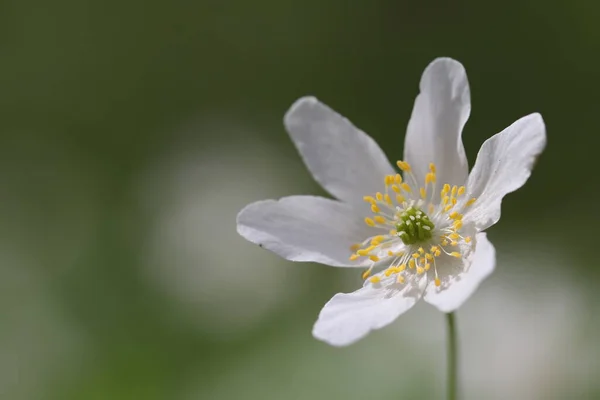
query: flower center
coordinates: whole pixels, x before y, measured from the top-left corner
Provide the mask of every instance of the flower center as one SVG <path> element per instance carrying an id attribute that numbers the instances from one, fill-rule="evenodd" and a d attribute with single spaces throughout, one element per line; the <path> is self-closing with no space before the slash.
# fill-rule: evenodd
<path id="1" fill-rule="evenodd" d="M 411 206 L 397 216 L 398 221 L 395 226 L 396 227 L 397 235 L 405 245 L 409 245 L 426 241 L 432 238 L 432 232 L 435 226 L 426 213 L 425 213 L 420 209 Z"/>
<path id="2" fill-rule="evenodd" d="M 434 164 L 430 164 L 423 186 L 419 185 L 409 164 L 398 160 L 397 165 L 404 174 L 404 178 L 399 174 L 385 176 L 385 193 L 378 192 L 373 196 L 365 196 L 363 200 L 371 205 L 372 217 L 365 218 L 365 223 L 381 232 L 351 247 L 352 253 L 350 260 L 368 257 L 371 264 L 369 268 L 363 275 L 363 279 L 367 279 L 375 265 L 387 265 L 385 271 L 370 278 L 371 283 L 378 284 L 383 279 L 396 275 L 398 283 L 402 283 L 411 276 L 425 274 L 431 270 L 436 286 L 442 285 L 438 275 L 437 263 L 448 257 L 462 258 L 472 245 L 471 237 L 465 235 L 462 218 L 464 209 L 476 202 L 475 198 L 467 199 L 465 195 L 466 188 L 444 184 L 436 198 L 436 168 Z"/>

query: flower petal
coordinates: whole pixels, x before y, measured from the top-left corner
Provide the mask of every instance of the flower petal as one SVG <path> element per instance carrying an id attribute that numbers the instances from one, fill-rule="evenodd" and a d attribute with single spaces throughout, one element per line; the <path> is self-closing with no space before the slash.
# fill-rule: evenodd
<path id="1" fill-rule="evenodd" d="M 291 261 L 315 262 L 335 266 L 362 266 L 357 262 L 351 262 L 348 258 L 352 254 L 351 245 L 364 240 L 373 234 L 362 220 L 349 205 L 334 200 L 311 196 L 293 196 L 275 200 L 258 201 L 247 206 L 237 215 L 237 232 L 251 242 L 255 243 Z"/>
<path id="2" fill-rule="evenodd" d="M 505 195 L 518 189 L 525 183 L 531 174 L 531 170 L 537 157 L 545 147 L 546 141 L 545 125 L 540 114 L 534 113 L 520 119 L 504 130 L 484 142 L 478 154 L 477 159 L 467 183 L 467 190 L 469 197 L 477 199 L 473 205 L 468 208 L 464 215 L 465 222 L 473 222 L 479 230 L 484 230 L 497 222 L 500 217 L 502 200 Z"/>
<path id="3" fill-rule="evenodd" d="M 323 308 L 313 329 L 314 337 L 334 346 L 345 346 L 353 343 L 367 335 L 370 331 L 381 328 L 391 323 L 399 316 L 414 306 L 424 291 L 428 278 L 424 275 L 406 284 L 398 284 L 394 276 L 379 284 L 371 284 L 367 282 L 364 287 L 352 293 L 347 294 L 341 293 L 336 294 Z"/>
<path id="4" fill-rule="evenodd" d="M 468 165 L 461 137 L 462 130 L 470 114 L 470 91 L 465 69 L 459 62 L 449 58 L 438 58 L 428 65 L 423 74 L 420 83 L 420 93 L 416 98 L 411 118 L 409 122 L 405 142 L 404 157 L 412 166 L 413 171 L 419 183 L 423 182 L 429 168 L 429 163 L 434 162 L 437 167 L 437 181 L 459 186 L 465 184 L 468 173 Z"/>
<path id="5" fill-rule="evenodd" d="M 333 196 L 345 202 L 356 205 L 363 210 L 368 210 L 368 206 L 362 200 L 363 196 L 373 194 L 383 188 L 384 176 L 396 173 L 384 153 L 372 138 L 357 128 L 349 121 L 313 97 L 302 97 L 294 103 L 284 117 L 285 125 L 305 163 L 317 182 Z"/>
<path id="6" fill-rule="evenodd" d="M 437 287 L 431 282 L 425 290 L 424 300 L 437 308 L 442 312 L 448 313 L 456 310 L 473 294 L 481 282 L 492 273 L 495 267 L 495 249 L 484 233 L 480 233 L 476 235 L 475 243 L 476 247 L 474 252 L 469 258 L 453 268 L 438 267 L 438 271 L 442 283 L 441 287 Z"/>

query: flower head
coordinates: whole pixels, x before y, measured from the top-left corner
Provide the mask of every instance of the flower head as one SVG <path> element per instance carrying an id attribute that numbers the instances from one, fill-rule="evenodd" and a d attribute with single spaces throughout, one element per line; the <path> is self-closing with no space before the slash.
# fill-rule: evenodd
<path id="1" fill-rule="evenodd" d="M 462 130 L 470 114 L 470 97 L 468 81 L 463 66 L 454 59 L 441 58 L 433 61 L 424 71 L 405 139 L 404 159 L 397 162 L 397 172 L 373 139 L 315 98 L 300 98 L 285 115 L 285 125 L 309 170 L 315 178 L 336 200 L 310 196 L 294 196 L 250 204 L 238 214 L 238 231 L 243 237 L 292 261 L 311 261 L 333 266 L 365 268 L 363 287 L 354 292 L 336 294 L 323 308 L 313 330 L 314 336 L 333 345 L 347 345 L 363 337 L 372 330 L 388 325 L 422 298 L 443 312 L 452 312 L 462 304 L 495 268 L 495 250 L 483 231 L 499 220 L 502 197 L 523 185 L 529 176 L 534 162 L 546 144 L 545 128 L 541 115 L 534 113 L 522 118 L 484 142 L 470 175 L 461 136 Z"/>

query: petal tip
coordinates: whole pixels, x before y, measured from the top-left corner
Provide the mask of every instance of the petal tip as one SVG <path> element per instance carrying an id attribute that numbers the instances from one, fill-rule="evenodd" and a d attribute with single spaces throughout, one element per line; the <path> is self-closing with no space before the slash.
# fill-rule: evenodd
<path id="1" fill-rule="evenodd" d="M 303 96 L 295 101 L 290 107 L 286 113 L 284 117 L 284 122 L 287 126 L 289 120 L 292 116 L 292 115 L 296 113 L 300 110 L 305 107 L 311 107 L 321 102 L 314 96 Z"/>

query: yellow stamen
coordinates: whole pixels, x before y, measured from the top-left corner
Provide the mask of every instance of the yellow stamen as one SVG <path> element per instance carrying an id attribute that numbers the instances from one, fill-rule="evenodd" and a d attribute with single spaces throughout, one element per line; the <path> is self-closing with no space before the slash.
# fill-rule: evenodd
<path id="1" fill-rule="evenodd" d="M 384 200 L 385 200 L 387 204 L 391 206 L 393 204 L 391 199 L 390 195 L 386 193 L 384 196 Z"/>
<path id="2" fill-rule="evenodd" d="M 441 280 L 439 278 L 435 278 L 435 286 L 438 287 L 441 285 Z"/>
<path id="3" fill-rule="evenodd" d="M 375 203 L 376 202 L 375 198 L 374 198 L 371 196 L 364 196 L 363 199 L 365 202 L 371 203 Z"/>
<path id="4" fill-rule="evenodd" d="M 426 263 L 424 267 L 425 271 L 429 271 L 431 266 L 431 264 L 427 263 Z"/>
<path id="5" fill-rule="evenodd" d="M 399 272 L 401 272 L 405 270 L 406 268 L 406 264 L 402 264 L 397 267 Z"/>
<path id="6" fill-rule="evenodd" d="M 376 225 L 374 221 L 373 220 L 373 219 L 366 217 L 368 218 L 364 218 L 366 219 L 364 220 L 367 225 L 373 227 Z"/>
<path id="7" fill-rule="evenodd" d="M 383 199 L 383 194 L 379 192 L 376 193 L 376 198 L 378 201 L 382 201 Z"/>
<path id="8" fill-rule="evenodd" d="M 459 213 L 455 211 L 453 212 L 449 215 L 449 218 L 454 219 L 462 219 L 463 216 Z"/>
<path id="9" fill-rule="evenodd" d="M 378 262 L 380 260 L 378 256 L 372 255 L 368 257 L 370 258 L 369 259 L 375 262 Z"/>
<path id="10" fill-rule="evenodd" d="M 416 269 L 417 274 L 423 274 L 425 271 L 423 267 L 417 267 L 417 271 Z"/>
<path id="11" fill-rule="evenodd" d="M 370 282 L 376 284 L 380 282 L 381 280 L 379 276 L 374 276 L 370 278 Z"/>
<path id="12" fill-rule="evenodd" d="M 471 237 L 465 237 L 464 240 L 466 243 L 470 243 L 471 241 Z"/>
<path id="13" fill-rule="evenodd" d="M 453 225 L 456 230 L 460 230 L 462 227 L 463 226 L 463 222 L 460 220 L 456 220 Z"/>
<path id="14" fill-rule="evenodd" d="M 465 206 L 469 206 L 473 204 L 476 200 L 476 198 L 470 198 L 472 199 L 468 200 Z"/>
<path id="15" fill-rule="evenodd" d="M 434 163 L 430 163 L 429 165 L 429 169 L 431 172 L 432 173 L 436 173 L 436 167 Z"/>
<path id="16" fill-rule="evenodd" d="M 402 176 L 400 174 L 396 174 L 395 177 L 395 183 L 397 184 L 401 184 L 402 182 Z"/>
<path id="17" fill-rule="evenodd" d="M 454 185 L 451 190 L 451 197 L 455 197 L 458 189 L 459 188 L 455 185 Z"/>
<path id="18" fill-rule="evenodd" d="M 459 197 L 460 196 L 464 194 L 466 190 L 465 186 L 460 186 L 457 193 Z"/>
<path id="19" fill-rule="evenodd" d="M 442 196 L 446 195 L 451 189 L 449 184 L 444 184 L 443 188 L 441 192 Z"/>
<path id="20" fill-rule="evenodd" d="M 397 165 L 401 170 L 405 172 L 409 172 L 411 171 L 411 167 L 409 163 L 404 161 L 397 161 Z"/>
<path id="21" fill-rule="evenodd" d="M 384 217 L 380 216 L 375 216 L 374 219 L 377 223 L 382 224 L 384 224 L 386 221 Z"/>
<path id="22" fill-rule="evenodd" d="M 416 259 L 417 258 L 419 258 L 419 254 L 420 253 L 416 252 L 412 254 L 412 257 Z"/>
<path id="23" fill-rule="evenodd" d="M 444 196 L 442 200 L 442 205 L 444 205 L 448 204 L 449 200 L 449 196 Z"/>
<path id="24" fill-rule="evenodd" d="M 425 199 L 427 194 L 425 188 L 421 187 L 420 190 L 420 194 L 422 199 Z"/>
<path id="25" fill-rule="evenodd" d="M 403 284 L 404 284 L 405 280 L 405 279 L 402 275 L 398 275 L 397 280 L 398 283 Z"/>
<path id="26" fill-rule="evenodd" d="M 402 204 L 405 200 L 404 196 L 403 196 L 399 194 L 397 196 L 396 194 L 396 199 L 397 203 L 401 204 L 401 202 Z"/>
<path id="27" fill-rule="evenodd" d="M 461 257 L 461 254 L 458 252 L 453 252 L 449 253 L 449 255 L 454 257 L 459 258 Z"/>
<path id="28" fill-rule="evenodd" d="M 391 188 L 394 192 L 399 193 L 400 193 L 400 188 L 396 185 L 395 184 L 391 186 Z"/>
<path id="29" fill-rule="evenodd" d="M 371 241 L 372 246 L 373 245 L 377 245 L 381 242 L 385 240 L 385 237 L 382 235 L 378 235 L 374 237 L 373 237 Z"/>
<path id="30" fill-rule="evenodd" d="M 391 250 L 388 250 L 387 255 L 388 253 L 388 256 L 392 257 L 394 254 Z"/>
<path id="31" fill-rule="evenodd" d="M 415 267 L 415 261 L 414 259 L 410 259 L 408 265 L 410 269 L 414 269 Z"/>
<path id="32" fill-rule="evenodd" d="M 372 204 L 371 207 L 372 212 L 374 213 L 378 213 L 380 212 L 380 208 L 375 204 Z"/>
<path id="33" fill-rule="evenodd" d="M 405 182 L 401 184 L 402 189 L 403 189 L 407 192 L 412 192 L 412 190 L 410 186 Z"/>
<path id="34" fill-rule="evenodd" d="M 359 258 L 359 255 L 355 254 L 353 254 L 349 257 L 350 261 L 354 261 Z"/>
<path id="35" fill-rule="evenodd" d="M 367 279 L 369 277 L 372 270 L 372 268 L 371 268 L 367 269 L 367 270 L 363 272 L 362 277 L 363 280 Z"/>

